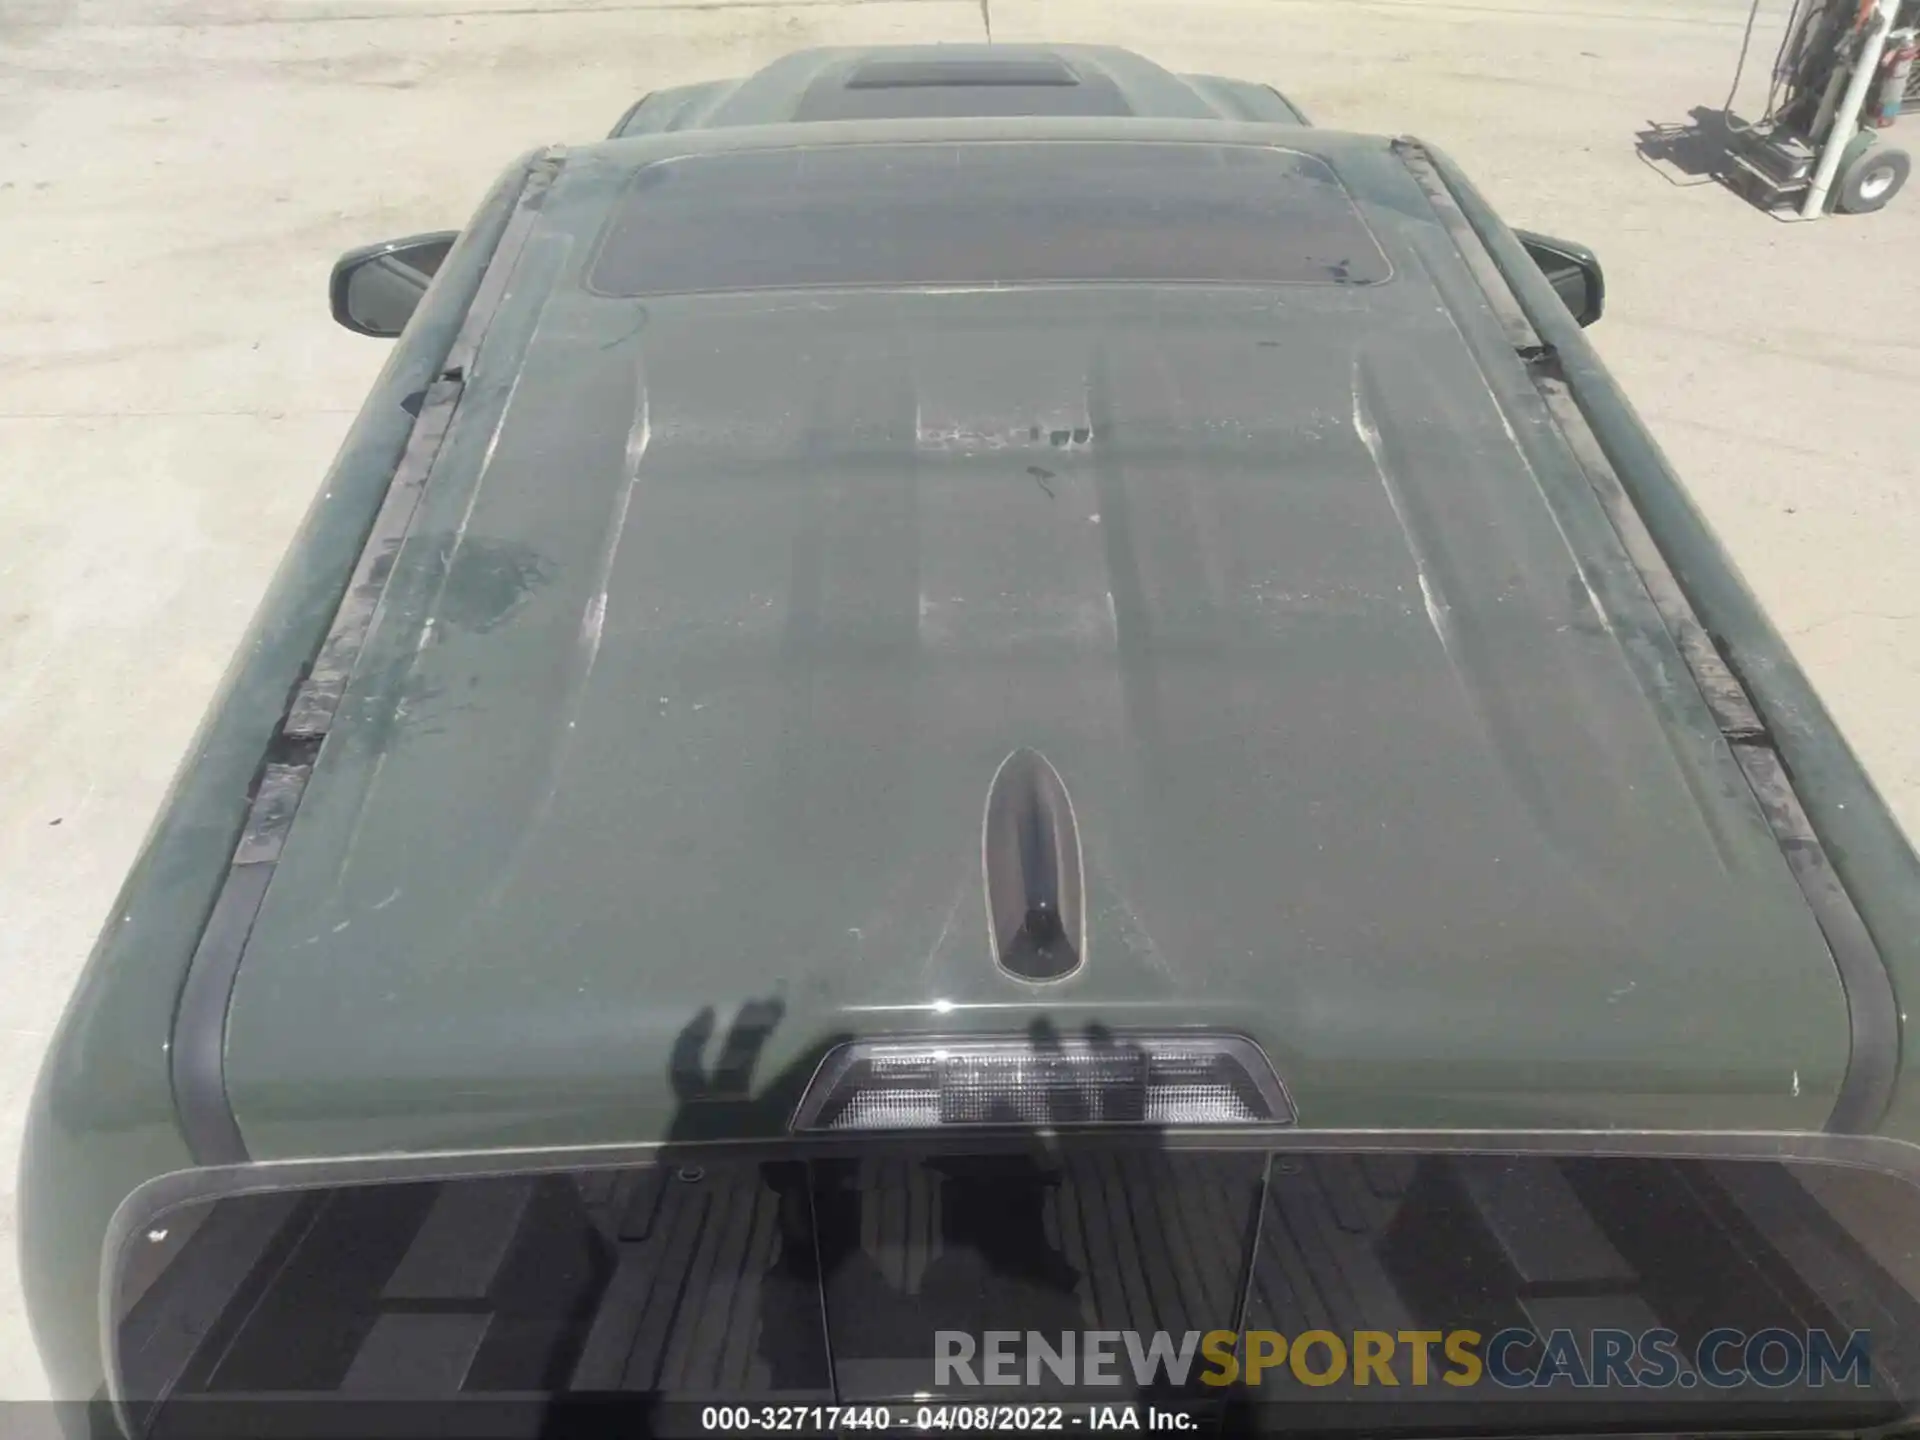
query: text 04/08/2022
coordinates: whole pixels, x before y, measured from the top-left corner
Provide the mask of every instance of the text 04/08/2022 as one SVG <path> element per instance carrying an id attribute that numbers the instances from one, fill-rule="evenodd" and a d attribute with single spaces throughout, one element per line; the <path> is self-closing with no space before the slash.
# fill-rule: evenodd
<path id="1" fill-rule="evenodd" d="M 1180 1433 L 1195 1429 L 1198 1420 L 1180 1407 L 1161 1404 L 1022 1405 L 936 1402 L 889 1406 L 705 1406 L 700 1411 L 698 1432 L 708 1434 L 758 1435 L 864 1431 L 879 1434 L 1129 1431 Z"/>

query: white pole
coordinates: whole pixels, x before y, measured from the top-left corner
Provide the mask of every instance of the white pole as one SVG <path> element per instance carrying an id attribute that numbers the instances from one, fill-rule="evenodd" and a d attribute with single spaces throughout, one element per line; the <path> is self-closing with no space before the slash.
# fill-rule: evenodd
<path id="1" fill-rule="evenodd" d="M 1847 148 L 1857 130 L 1859 116 L 1867 95 L 1876 77 L 1887 37 L 1893 25 L 1899 0 L 1876 0 L 1871 27 L 1856 58 L 1846 91 L 1824 142 L 1814 179 L 1800 213 L 1802 219 L 1813 219 L 1822 214 L 1832 182 Z"/>

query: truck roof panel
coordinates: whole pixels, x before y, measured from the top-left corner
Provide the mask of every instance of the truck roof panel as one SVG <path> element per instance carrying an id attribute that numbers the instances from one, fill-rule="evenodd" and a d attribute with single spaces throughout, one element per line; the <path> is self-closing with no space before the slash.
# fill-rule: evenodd
<path id="1" fill-rule="evenodd" d="M 373 1148 L 650 1139 L 685 1117 L 689 1058 L 745 1008 L 757 1059 L 713 1084 L 754 1087 L 851 1033 L 1201 1025 L 1246 1032 L 1266 1049 L 1306 1124 L 1710 1125 L 1818 1128 L 1831 1109 L 1852 1045 L 1844 995 L 1821 932 L 1692 677 L 1452 239 L 1384 142 L 1313 135 L 1392 271 L 1390 283 L 805 289 L 619 298 L 587 288 L 595 247 L 640 166 L 712 143 L 671 136 L 601 145 L 571 160 L 539 204 L 249 938 L 228 1012 L 225 1080 L 250 1153 L 267 1158 L 329 1143 Z M 1065 784 L 1084 868 L 1085 955 L 1067 978 L 1037 985 L 996 966 L 983 881 L 983 810 L 1003 761 L 1034 748 Z M 734 152 L 793 147 L 793 131 L 728 132 Z"/>

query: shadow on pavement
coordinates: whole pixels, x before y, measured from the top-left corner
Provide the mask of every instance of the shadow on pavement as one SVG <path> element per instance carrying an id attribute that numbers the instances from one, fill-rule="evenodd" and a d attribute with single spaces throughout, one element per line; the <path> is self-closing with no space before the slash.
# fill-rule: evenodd
<path id="1" fill-rule="evenodd" d="M 1736 128 L 1744 123 L 1727 111 L 1707 106 L 1693 106 L 1686 121 L 1674 123 L 1652 121 L 1636 135 L 1635 149 L 1644 163 L 1668 183 L 1680 187 L 1716 182 L 1739 191 L 1737 168 L 1729 155 L 1737 141 Z"/>

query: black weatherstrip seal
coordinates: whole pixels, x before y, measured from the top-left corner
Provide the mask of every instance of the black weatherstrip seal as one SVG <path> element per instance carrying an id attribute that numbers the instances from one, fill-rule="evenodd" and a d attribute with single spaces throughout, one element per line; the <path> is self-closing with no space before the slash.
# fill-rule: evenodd
<path id="1" fill-rule="evenodd" d="M 170 1063 L 175 1109 L 191 1154 L 200 1165 L 244 1164 L 249 1158 L 227 1090 L 224 1066 L 227 1016 L 242 957 L 311 772 L 373 622 L 386 582 L 462 398 L 468 374 L 532 230 L 543 197 L 564 164 L 564 152 L 553 148 L 534 161 L 438 375 L 424 392 L 409 436 L 329 630 L 269 745 L 250 811 L 227 875 L 188 968 L 173 1024 Z"/>
<path id="2" fill-rule="evenodd" d="M 1886 962 L 1810 821 L 1762 714 L 1700 618 L 1624 486 L 1612 460 L 1588 422 L 1554 346 L 1545 341 L 1519 303 L 1510 280 L 1467 215 L 1429 148 L 1415 139 L 1394 140 L 1392 149 L 1420 185 L 1465 260 L 1612 524 L 1749 785 L 1827 944 L 1845 996 L 1850 1022 L 1852 1052 L 1826 1128 L 1835 1134 L 1871 1131 L 1891 1104 L 1899 1066 L 1901 1038 L 1897 1000 Z"/>

